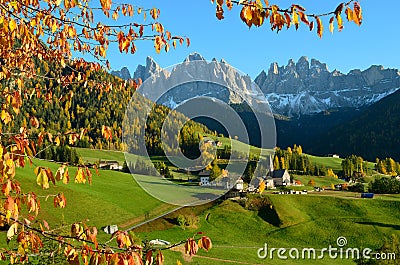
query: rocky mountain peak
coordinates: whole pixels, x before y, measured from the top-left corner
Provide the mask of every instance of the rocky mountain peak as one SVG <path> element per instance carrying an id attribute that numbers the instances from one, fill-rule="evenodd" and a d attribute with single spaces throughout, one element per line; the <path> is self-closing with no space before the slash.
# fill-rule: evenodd
<path id="1" fill-rule="evenodd" d="M 271 74 L 278 75 L 279 73 L 279 67 L 278 63 L 274 62 L 273 64 L 272 62 L 268 71 L 269 76 Z"/>
<path id="2" fill-rule="evenodd" d="M 344 74 L 337 70 L 330 72 L 326 63 L 322 63 L 316 59 L 309 61 L 307 57 L 302 56 L 295 65 L 293 60 L 289 60 L 288 65 L 284 67 L 280 67 L 277 63 L 272 63 L 267 73 L 263 70 L 255 80 L 255 81 L 265 94 L 273 110 L 281 115 L 295 116 L 320 112 L 331 108 L 350 107 L 359 107 L 369 105 L 392 93 L 400 88 L 400 74 L 398 69 L 386 69 L 382 66 L 378 65 L 374 65 L 363 71 L 356 69 Z"/>
<path id="3" fill-rule="evenodd" d="M 351 70 L 348 74 L 344 74 L 337 70 L 329 71 L 327 64 L 314 59 L 309 60 L 306 56 L 301 56 L 297 61 L 289 60 L 286 66 L 280 66 L 275 62 L 270 64 L 269 70 L 263 70 L 254 80 L 265 95 L 275 113 L 290 116 L 296 116 L 315 113 L 334 108 L 349 107 L 357 108 L 369 105 L 396 91 L 400 86 L 400 71 L 396 69 L 386 69 L 380 65 L 374 65 L 367 69 L 362 71 L 358 69 Z M 210 68 L 204 73 L 210 77 L 231 80 L 231 86 L 241 88 L 246 84 L 250 84 L 250 78 L 246 76 L 233 76 L 226 64 L 225 60 L 221 59 L 219 65 Z M 145 66 L 138 65 L 132 78 L 140 78 L 144 81 L 153 74 L 161 71 L 165 80 L 181 78 L 172 72 L 165 71 L 149 56 Z M 217 88 L 205 87 L 197 87 L 199 93 L 210 95 L 221 93 Z M 131 76 L 126 67 L 118 71 L 112 71 L 114 75 L 127 79 Z M 199 53 L 192 53 L 186 57 L 185 62 L 205 60 Z M 223 98 L 229 99 L 230 102 L 240 102 L 234 95 L 223 94 Z M 170 94 L 177 103 L 181 99 L 181 95 Z M 214 57 L 212 62 L 219 62 Z M 189 74 L 192 69 L 187 69 Z"/>
<path id="4" fill-rule="evenodd" d="M 130 72 L 129 71 L 127 67 L 123 67 L 122 69 L 118 71 L 119 70 L 115 71 L 111 71 L 111 74 L 115 76 L 120 77 L 122 79 L 127 80 L 131 78 Z"/>
<path id="5" fill-rule="evenodd" d="M 329 72 L 328 68 L 326 64 L 327 63 L 322 63 L 316 59 L 311 59 L 311 69 L 316 69 L 317 72 Z"/>
<path id="6" fill-rule="evenodd" d="M 203 61 L 205 60 L 203 56 L 196 52 L 192 52 L 194 53 L 190 53 L 185 59 L 184 62 L 190 62 L 194 61 L 203 60 Z"/>
<path id="7" fill-rule="evenodd" d="M 162 68 L 156 63 L 152 57 L 148 56 L 146 59 L 146 70 L 149 72 L 154 73 L 161 70 Z"/>
<path id="8" fill-rule="evenodd" d="M 153 74 L 162 70 L 162 69 L 155 61 L 152 57 L 148 56 L 146 59 L 146 64 L 145 66 L 141 65 L 138 65 L 134 73 L 133 78 L 136 79 L 140 78 L 143 82 L 145 80 Z"/>
<path id="9" fill-rule="evenodd" d="M 308 76 L 309 72 L 310 65 L 307 57 L 305 56 L 301 56 L 296 65 L 296 70 L 300 77 L 301 78 L 306 78 Z"/>

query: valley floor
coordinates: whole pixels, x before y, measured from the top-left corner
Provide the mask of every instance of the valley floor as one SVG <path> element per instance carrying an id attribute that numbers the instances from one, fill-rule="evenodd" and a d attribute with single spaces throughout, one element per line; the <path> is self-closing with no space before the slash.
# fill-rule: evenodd
<path id="1" fill-rule="evenodd" d="M 323 192 L 310 192 L 306 195 L 284 195 L 265 192 L 262 196 L 269 203 L 254 210 L 244 206 L 244 203 L 232 200 L 223 200 L 195 207 L 186 207 L 133 230 L 142 240 L 161 239 L 171 242 L 176 242 L 191 237 L 200 230 L 213 240 L 213 248 L 208 252 L 201 250 L 195 257 L 185 256 L 182 246 L 173 248 L 164 252 L 166 264 L 176 264 L 177 259 L 184 264 L 203 264 L 207 265 L 222 264 L 354 264 L 352 259 L 331 259 L 327 256 L 321 260 L 298 259 L 280 260 L 275 253 L 273 258 L 260 259 L 256 252 L 267 244 L 269 248 L 301 249 L 308 248 L 322 249 L 330 246 L 337 247 L 337 239 L 344 236 L 347 241 L 346 247 L 378 250 L 393 233 L 400 237 L 400 195 L 380 195 L 370 199 L 360 199 L 357 193 L 336 191 L 325 191 Z M 34 167 L 39 165 L 49 167 L 55 172 L 59 164 L 35 160 L 33 167 L 27 166 L 17 171 L 18 178 L 23 189 L 29 189 L 43 196 L 63 192 L 67 198 L 67 207 L 63 209 L 55 209 L 51 200 L 42 199 L 39 219 L 45 219 L 51 228 L 84 220 L 90 226 L 103 227 L 110 224 L 117 224 L 121 229 L 125 229 L 174 209 L 176 206 L 166 204 L 156 200 L 139 187 L 130 174 L 102 169 L 98 177 L 93 170 L 93 184 L 58 184 L 45 191 L 35 184 L 35 178 L 33 172 Z M 178 225 L 176 219 L 180 214 L 184 216 L 197 216 L 199 221 L 195 225 L 184 229 Z M 329 185 L 334 179 L 321 177 L 315 180 L 320 185 Z M 98 240 L 105 243 L 111 237 L 99 229 Z M 123 160 L 123 154 L 107 153 L 116 160 Z M 71 183 L 75 174 L 76 168 L 70 167 Z M 252 199 L 260 199 L 261 195 L 252 195 Z M 304 176 L 302 181 L 306 183 L 310 177 Z M 6 247 L 4 239 L 0 246 Z"/>

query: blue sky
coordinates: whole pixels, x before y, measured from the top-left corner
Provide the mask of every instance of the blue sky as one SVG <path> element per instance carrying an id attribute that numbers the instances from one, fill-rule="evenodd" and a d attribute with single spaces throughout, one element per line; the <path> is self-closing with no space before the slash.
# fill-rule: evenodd
<path id="1" fill-rule="evenodd" d="M 220 21 L 215 17 L 215 5 L 211 4 L 209 0 L 149 0 L 134 2 L 147 8 L 158 7 L 161 11 L 160 22 L 175 35 L 188 36 L 191 40 L 191 47 L 178 46 L 176 50 L 171 49 L 168 53 L 162 51 L 159 55 L 154 50 L 152 42 L 142 42 L 137 44 L 138 50 L 134 55 L 119 54 L 117 47 L 111 47 L 108 53 L 108 58 L 113 69 L 118 70 L 126 65 L 132 73 L 138 64 L 144 64 L 147 56 L 152 56 L 163 68 L 181 62 L 189 53 L 197 52 L 210 61 L 213 58 L 224 59 L 233 66 L 254 78 L 258 75 L 262 69 L 268 69 L 270 64 L 275 61 L 282 65 L 292 58 L 296 61 L 303 55 L 326 62 L 330 70 L 337 69 L 345 73 L 352 69 L 365 69 L 374 64 L 379 64 L 389 68 L 400 68 L 398 11 L 400 7 L 400 0 L 380 1 L 360 0 L 364 19 L 361 27 L 346 21 L 342 32 L 335 31 L 332 35 L 328 29 L 328 18 L 324 18 L 324 35 L 321 40 L 315 32 L 309 32 L 305 25 L 301 25 L 297 33 L 294 28 L 285 29 L 278 34 L 270 30 L 268 23 L 258 28 L 253 27 L 249 29 L 239 18 L 240 8 L 235 6 L 231 11 L 226 10 L 224 20 Z M 299 1 L 295 2 L 279 0 L 273 1 L 269 3 L 276 3 L 282 7 L 287 7 L 292 3 L 302 4 L 311 13 L 333 11 L 340 1 L 335 0 L 313 1 Z"/>

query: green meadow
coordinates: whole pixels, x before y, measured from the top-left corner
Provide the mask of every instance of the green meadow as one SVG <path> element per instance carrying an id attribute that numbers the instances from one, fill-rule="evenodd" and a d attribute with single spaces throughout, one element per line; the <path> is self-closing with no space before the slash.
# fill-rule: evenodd
<path id="1" fill-rule="evenodd" d="M 339 264 L 354 264 L 353 260 L 339 259 L 330 259 L 328 255 L 323 259 L 319 260 L 297 259 L 279 260 L 275 254 L 274 258 L 259 259 L 256 251 L 267 243 L 270 248 L 296 248 L 300 250 L 307 248 L 321 249 L 330 246 L 337 247 L 336 243 L 337 237 L 346 237 L 348 243 L 345 248 L 370 248 L 376 250 L 382 245 L 385 239 L 390 237 L 393 233 L 399 235 L 400 201 L 398 197 L 392 200 L 349 198 L 330 196 L 296 195 L 267 195 L 273 205 L 273 210 L 249 211 L 236 202 L 227 200 L 207 210 L 200 214 L 198 227 L 194 229 L 183 229 L 177 226 L 164 230 L 155 230 L 154 225 L 149 231 L 143 226 L 141 236 L 147 238 L 159 238 L 173 242 L 178 241 L 183 238 L 190 237 L 197 231 L 201 231 L 213 239 L 213 248 L 208 252 L 200 251 L 198 255 L 192 258 L 178 253 L 180 249 L 166 252 L 167 264 L 174 264 L 177 258 L 184 264 Z M 267 214 L 278 217 L 279 225 L 268 219 Z"/>
<path id="2" fill-rule="evenodd" d="M 41 209 L 38 217 L 47 221 L 50 226 L 54 228 L 58 226 L 86 220 L 87 225 L 100 228 L 110 224 L 115 224 L 124 229 L 145 220 L 144 215 L 148 218 L 155 217 L 176 207 L 157 200 L 148 194 L 135 182 L 133 177 L 129 174 L 108 170 L 99 170 L 99 176 L 91 168 L 92 176 L 92 184 L 80 184 L 74 183 L 74 178 L 76 171 L 76 167 L 68 167 L 69 170 L 70 182 L 66 185 L 60 182 L 55 185 L 51 184 L 49 189 L 43 189 L 36 184 L 36 178 L 34 172 L 35 166 L 45 166 L 51 168 L 54 173 L 60 165 L 55 163 L 37 160 L 34 160 L 34 165 L 17 169 L 17 178 L 21 185 L 23 191 L 29 190 L 34 192 L 40 196 Z M 63 209 L 53 207 L 53 197 L 46 198 L 47 195 L 53 195 L 63 192 L 67 200 L 67 207 Z M 104 233 L 99 234 L 104 239 L 110 237 Z"/>
<path id="3" fill-rule="evenodd" d="M 133 230 L 143 241 L 158 238 L 172 242 L 176 242 L 192 236 L 200 230 L 213 240 L 213 248 L 208 252 L 201 250 L 197 256 L 191 257 L 183 254 L 183 247 L 177 247 L 164 252 L 166 264 L 176 264 L 177 259 L 185 264 L 355 264 L 352 260 L 333 260 L 326 257 L 320 260 L 295 259 L 279 260 L 276 255 L 271 259 L 259 259 L 256 251 L 267 243 L 269 248 L 310 248 L 321 249 L 330 245 L 336 248 L 336 239 L 341 236 L 346 237 L 348 242 L 347 247 L 355 247 L 377 249 L 393 234 L 400 235 L 400 195 L 381 195 L 371 199 L 360 199 L 357 193 L 336 191 L 310 192 L 306 195 L 287 195 L 271 194 L 268 190 L 263 196 L 267 197 L 272 206 L 255 211 L 247 209 L 236 201 L 222 200 L 210 204 L 193 207 L 186 207 Z M 152 197 L 141 188 L 130 174 L 107 170 L 99 170 L 100 176 L 92 169 L 92 184 L 74 184 L 75 167 L 69 167 L 70 183 L 66 185 L 62 183 L 58 183 L 45 190 L 37 185 L 33 170 L 37 166 L 47 166 L 55 172 L 59 164 L 34 159 L 34 165 L 17 169 L 17 178 L 23 189 L 32 191 L 41 196 L 41 210 L 38 219 L 44 219 L 54 228 L 84 220 L 87 225 L 101 228 L 110 224 L 116 224 L 122 229 L 127 229 L 150 218 L 159 216 L 177 207 L 162 202 Z M 77 149 L 84 161 L 116 160 L 122 163 L 125 155 L 121 152 L 81 149 Z M 299 180 L 306 186 L 298 188 L 310 190 L 309 182 L 312 178 L 318 186 L 330 186 L 344 181 L 333 178 L 295 175 L 295 179 Z M 179 214 L 198 216 L 198 222 L 194 227 L 182 229 L 175 220 Z M 67 199 L 67 205 L 65 209 L 54 208 L 51 195 L 64 192 Z M 335 169 L 341 163 L 336 158 L 311 158 Z M 98 237 L 100 242 L 105 242 L 111 237 L 100 230 Z M 5 246 L 5 232 L 1 245 Z"/>

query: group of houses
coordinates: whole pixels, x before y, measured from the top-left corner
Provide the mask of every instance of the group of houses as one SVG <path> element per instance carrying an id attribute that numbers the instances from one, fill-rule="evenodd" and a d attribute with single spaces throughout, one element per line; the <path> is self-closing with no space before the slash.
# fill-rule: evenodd
<path id="1" fill-rule="evenodd" d="M 256 192 L 261 183 L 264 182 L 267 189 L 274 189 L 281 186 L 298 186 L 302 184 L 295 181 L 292 182 L 289 172 L 285 169 L 281 169 L 275 170 L 273 165 L 272 156 L 270 156 L 267 170 L 265 175 L 261 177 L 253 178 L 251 182 L 245 191 L 244 180 L 240 177 L 236 180 L 232 180 L 232 178 L 226 177 L 219 178 L 215 180 L 210 181 L 210 170 L 202 170 L 198 173 L 199 179 L 199 185 L 203 186 L 220 188 L 222 189 L 239 191 L 240 192 L 246 191 L 249 192 Z M 99 161 L 99 169 L 119 170 L 123 169 L 121 165 L 119 165 L 118 161 Z"/>
<path id="2" fill-rule="evenodd" d="M 261 182 L 263 182 L 266 184 L 266 188 L 271 189 L 275 189 L 276 187 L 283 186 L 292 186 L 301 185 L 301 183 L 298 183 L 294 181 L 292 183 L 290 175 L 287 169 L 281 169 L 275 170 L 273 165 L 272 156 L 269 156 L 269 159 L 268 168 L 265 176 L 259 177 L 252 180 L 249 186 L 250 190 L 254 189 L 254 190 L 258 188 Z"/>
<path id="3" fill-rule="evenodd" d="M 199 173 L 200 185 L 205 186 L 209 186 L 214 187 L 219 185 L 229 190 L 233 189 L 239 191 L 256 192 L 262 182 L 264 182 L 266 186 L 265 187 L 269 189 L 274 189 L 281 186 L 302 186 L 301 182 L 297 181 L 292 181 L 289 173 L 287 169 L 281 169 L 275 170 L 273 165 L 272 156 L 270 155 L 268 168 L 265 175 L 261 177 L 254 178 L 249 185 L 245 191 L 244 187 L 244 183 L 241 177 L 238 178 L 235 183 L 230 183 L 229 178 L 225 177 L 218 180 L 210 181 L 210 170 L 204 170 Z"/>

